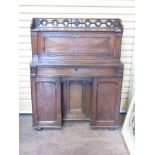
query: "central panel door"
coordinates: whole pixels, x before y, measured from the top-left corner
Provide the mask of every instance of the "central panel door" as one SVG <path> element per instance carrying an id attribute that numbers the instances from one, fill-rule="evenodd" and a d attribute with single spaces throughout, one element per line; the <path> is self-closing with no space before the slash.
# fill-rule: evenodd
<path id="1" fill-rule="evenodd" d="M 63 102 L 63 119 L 66 120 L 89 120 L 90 116 L 90 110 L 91 94 L 92 89 L 91 82 L 86 80 L 65 80 L 63 83 Z"/>
<path id="2" fill-rule="evenodd" d="M 78 113 L 82 114 L 82 96 L 83 98 L 82 93 L 82 89 L 83 85 L 79 82 L 74 81 L 76 82 L 71 82 L 70 84 L 69 93 L 70 97 L 69 95 L 70 109 L 70 113 Z"/>

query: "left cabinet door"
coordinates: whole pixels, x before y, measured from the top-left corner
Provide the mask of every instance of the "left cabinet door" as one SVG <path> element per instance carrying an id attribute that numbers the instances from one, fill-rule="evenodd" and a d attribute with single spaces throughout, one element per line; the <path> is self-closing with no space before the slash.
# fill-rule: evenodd
<path id="1" fill-rule="evenodd" d="M 44 77 L 40 78 L 36 77 L 38 78 L 31 78 L 32 94 L 32 100 L 33 118 L 33 126 L 36 127 L 48 127 L 57 128 L 61 127 L 61 87 L 60 78 L 46 78 Z"/>

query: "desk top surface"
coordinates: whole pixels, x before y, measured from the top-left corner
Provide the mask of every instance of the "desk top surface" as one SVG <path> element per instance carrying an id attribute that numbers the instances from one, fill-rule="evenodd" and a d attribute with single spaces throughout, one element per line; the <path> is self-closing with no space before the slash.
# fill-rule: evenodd
<path id="1" fill-rule="evenodd" d="M 42 67 L 40 66 L 51 67 L 123 67 L 123 63 L 121 61 L 117 60 L 111 60 L 113 61 L 106 60 L 102 61 L 104 60 L 100 61 L 102 60 L 86 60 L 88 61 L 76 60 L 77 61 L 73 60 L 61 60 L 63 61 L 57 60 L 46 61 L 41 60 L 43 61 L 32 61 L 30 64 L 31 67 L 35 66 L 39 66 Z"/>

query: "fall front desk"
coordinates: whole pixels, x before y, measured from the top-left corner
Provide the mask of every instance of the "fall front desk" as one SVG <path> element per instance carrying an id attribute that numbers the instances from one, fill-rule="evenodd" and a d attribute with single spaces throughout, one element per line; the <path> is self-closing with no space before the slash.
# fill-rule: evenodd
<path id="1" fill-rule="evenodd" d="M 73 120 L 75 121 L 80 120 L 85 120 L 89 121 L 92 128 L 100 127 L 109 128 L 115 128 L 119 126 L 119 111 L 121 95 L 123 72 L 123 65 L 120 60 L 121 50 L 121 44 L 123 29 L 120 19 L 68 19 L 46 18 L 35 18 L 32 20 L 31 31 L 32 53 L 32 61 L 30 65 L 31 75 L 31 89 L 32 99 L 33 121 L 33 127 L 39 130 L 45 128 L 62 128 L 62 122 Z"/>

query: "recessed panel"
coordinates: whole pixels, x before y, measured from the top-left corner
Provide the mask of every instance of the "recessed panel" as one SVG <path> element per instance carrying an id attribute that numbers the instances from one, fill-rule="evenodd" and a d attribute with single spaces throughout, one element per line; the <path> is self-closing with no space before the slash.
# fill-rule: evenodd
<path id="1" fill-rule="evenodd" d="M 71 52 L 77 54 L 83 52 L 88 52 L 92 53 L 94 52 L 109 53 L 109 55 L 112 51 L 111 52 L 110 42 L 110 38 L 108 37 L 99 37 L 95 38 L 87 37 L 45 37 L 45 52 L 54 52 L 59 53 L 64 52 Z"/>
<path id="2" fill-rule="evenodd" d="M 116 83 L 109 83 L 103 82 L 99 82 L 97 86 L 97 97 L 96 114 L 96 120 L 99 121 L 99 120 L 103 121 L 104 119 L 104 121 L 108 120 L 106 121 L 113 120 L 114 118 L 115 102 L 116 87 Z"/>
<path id="3" fill-rule="evenodd" d="M 70 87 L 69 98 L 70 112 L 82 112 L 82 85 L 78 82 L 72 82 L 71 84 L 70 82 Z"/>
<path id="4" fill-rule="evenodd" d="M 56 108 L 57 104 L 56 103 L 57 99 L 55 98 L 57 98 L 56 89 L 56 84 L 53 82 L 38 82 L 36 86 L 37 87 L 36 91 L 37 95 L 37 115 L 38 121 L 56 121 Z"/>
<path id="5" fill-rule="evenodd" d="M 87 81 L 66 81 L 64 82 L 63 83 L 63 116 L 65 120 L 88 120 L 90 116 L 90 112 L 91 94 L 92 90 L 91 83 Z"/>

